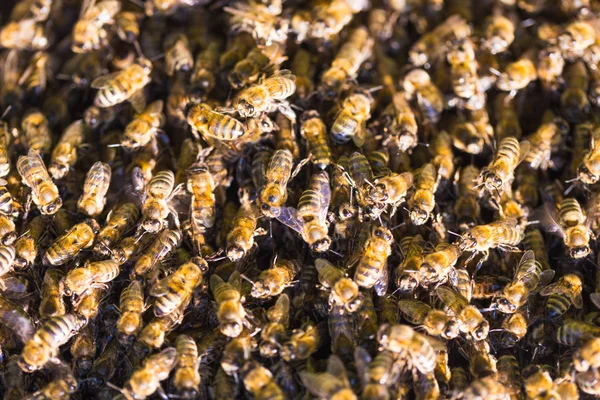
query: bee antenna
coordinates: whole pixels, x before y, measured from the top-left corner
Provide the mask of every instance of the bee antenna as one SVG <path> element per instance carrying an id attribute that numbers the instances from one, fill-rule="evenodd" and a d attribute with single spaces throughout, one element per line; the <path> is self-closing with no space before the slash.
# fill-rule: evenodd
<path id="1" fill-rule="evenodd" d="M 150 57 L 150 61 L 154 62 L 155 61 L 164 57 L 165 57 L 165 53 L 163 52 L 164 53 L 159 53 L 159 54 L 151 58 Z"/>
<path id="2" fill-rule="evenodd" d="M 571 182 L 573 182 L 569 187 L 565 190 L 564 195 L 568 195 L 577 185 L 577 184 L 576 180 L 574 183 L 572 179 L 571 181 L 566 181 L 566 183 Z"/>
<path id="3" fill-rule="evenodd" d="M 143 9 L 144 9 L 144 3 L 142 1 L 138 0 L 128 0 L 132 3 L 138 6 Z"/>
<path id="4" fill-rule="evenodd" d="M 338 257 L 342 257 L 344 256 L 340 253 L 330 249 L 328 249 L 328 251 L 338 256 Z"/>
<path id="5" fill-rule="evenodd" d="M 429 147 L 430 145 L 427 143 L 422 142 L 418 142 L 417 144 L 425 147 Z"/>
<path id="6" fill-rule="evenodd" d="M 138 40 L 136 40 L 133 42 L 137 55 L 138 53 L 138 57 L 142 58 L 146 58 L 144 55 Z"/>
<path id="7" fill-rule="evenodd" d="M 124 394 L 124 390 L 115 385 L 110 382 L 106 381 L 108 382 L 105 382 L 108 387 L 121 393 Z"/>
<path id="8" fill-rule="evenodd" d="M 110 148 L 122 147 L 122 145 L 120 144 L 108 144 L 107 147 Z"/>
<path id="9" fill-rule="evenodd" d="M 369 89 L 368 90 L 369 93 L 373 93 L 383 89 L 385 87 L 382 85 L 377 85 L 379 86 L 375 86 Z"/>
<path id="10" fill-rule="evenodd" d="M 494 68 L 490 67 L 489 66 L 489 71 L 493 73 L 494 75 L 499 76 L 501 75 L 501 72 Z"/>
<path id="11" fill-rule="evenodd" d="M 4 119 L 5 116 L 9 113 L 12 108 L 12 105 L 11 105 L 7 106 L 7 107 L 3 113 L 0 117 L 0 119 Z"/>
<path id="12" fill-rule="evenodd" d="M 450 230 L 447 230 L 447 232 L 455 236 L 460 237 L 462 238 L 463 237 L 459 234 Z"/>

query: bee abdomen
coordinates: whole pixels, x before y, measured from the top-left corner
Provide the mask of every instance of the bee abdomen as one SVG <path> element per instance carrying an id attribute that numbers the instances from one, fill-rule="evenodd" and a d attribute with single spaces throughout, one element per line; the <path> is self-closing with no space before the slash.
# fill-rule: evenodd
<path id="1" fill-rule="evenodd" d="M 571 303 L 568 297 L 564 295 L 560 294 L 561 295 L 551 295 L 548 299 L 546 306 L 546 313 L 549 319 L 554 319 L 559 318 L 567 312 L 571 305 Z"/>

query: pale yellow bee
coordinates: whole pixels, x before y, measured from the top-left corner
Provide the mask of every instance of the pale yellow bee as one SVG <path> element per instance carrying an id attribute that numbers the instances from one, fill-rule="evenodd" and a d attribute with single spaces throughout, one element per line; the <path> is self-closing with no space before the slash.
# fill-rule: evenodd
<path id="1" fill-rule="evenodd" d="M 38 152 L 30 148 L 27 156 L 20 156 L 17 162 L 17 169 L 25 185 L 31 189 L 31 197 L 33 201 L 40 210 L 41 214 L 51 215 L 57 212 L 62 207 L 62 201 L 58 189 L 50 177 L 43 161 Z"/>

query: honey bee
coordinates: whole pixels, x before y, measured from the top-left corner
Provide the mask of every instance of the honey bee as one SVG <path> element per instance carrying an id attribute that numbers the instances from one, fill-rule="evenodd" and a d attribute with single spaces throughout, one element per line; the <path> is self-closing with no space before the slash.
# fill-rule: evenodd
<path id="1" fill-rule="evenodd" d="M 300 377 L 303 383 L 309 392 L 321 399 L 357 400 L 357 398 L 352 391 L 344 364 L 337 355 L 330 355 L 327 361 L 327 372 L 317 373 L 306 371 L 300 371 Z"/>
<path id="2" fill-rule="evenodd" d="M 518 91 L 525 88 L 533 81 L 537 80 L 537 71 L 529 53 L 526 52 L 521 58 L 507 65 L 502 73 L 498 77 L 496 84 L 496 88 L 502 91 L 510 92 L 511 97 Z"/>
<path id="3" fill-rule="evenodd" d="M 241 91 L 235 100 L 233 108 L 224 108 L 223 111 L 228 112 L 236 112 L 243 118 L 250 118 L 259 116 L 264 113 L 268 113 L 278 111 L 294 122 L 296 118 L 295 113 L 290 106 L 286 99 L 295 93 L 296 88 L 295 81 L 295 76 L 288 70 L 281 70 L 257 84 L 251 86 Z"/>
<path id="4" fill-rule="evenodd" d="M 57 180 L 64 178 L 77 161 L 77 151 L 87 136 L 88 130 L 86 126 L 82 120 L 77 120 L 66 128 L 58 143 L 57 143 L 52 152 L 51 159 L 48 168 L 48 170 L 52 177 Z"/>
<path id="5" fill-rule="evenodd" d="M 367 399 L 389 399 L 390 395 L 388 386 L 389 382 L 395 381 L 399 376 L 400 363 L 396 362 L 396 358 L 393 353 L 386 351 L 379 352 L 373 359 L 365 349 L 361 347 L 356 347 L 354 354 L 355 362 L 360 379 L 363 386 L 362 394 L 362 398 Z"/>
<path id="6" fill-rule="evenodd" d="M 528 153 L 530 148 L 529 142 L 525 141 L 519 143 L 517 139 L 513 137 L 508 137 L 503 139 L 499 144 L 493 159 L 487 167 L 482 170 L 480 177 L 481 184 L 491 193 L 495 192 L 499 196 L 503 191 L 505 186 L 511 183 L 514 179 L 514 172 L 517 166 L 524 160 Z"/>
<path id="7" fill-rule="evenodd" d="M 24 134 L 27 147 L 39 153 L 46 154 L 50 152 L 52 145 L 52 137 L 46 116 L 41 111 L 33 110 L 26 114 L 21 123 L 21 129 Z"/>
<path id="8" fill-rule="evenodd" d="M 168 226 L 167 217 L 171 214 L 177 227 L 179 226 L 179 222 L 177 210 L 172 206 L 172 199 L 178 195 L 184 186 L 179 186 L 175 187 L 175 177 L 172 171 L 168 170 L 159 171 L 145 186 L 141 169 L 134 167 L 133 176 L 134 184 L 143 189 L 140 192 L 143 204 L 142 209 L 142 219 L 140 227 L 147 232 L 151 233 L 155 233 L 160 231 Z"/>
<path id="9" fill-rule="evenodd" d="M 251 352 L 254 348 L 256 344 L 253 337 L 245 330 L 241 335 L 230 340 L 224 347 L 220 362 L 220 365 L 227 375 L 236 375 L 242 367 L 251 357 Z"/>
<path id="10" fill-rule="evenodd" d="M 132 341 L 134 336 L 141 330 L 143 321 L 142 320 L 142 313 L 144 310 L 144 305 L 143 288 L 141 282 L 135 280 L 122 290 L 120 298 L 120 305 L 121 315 L 116 325 L 119 341 L 126 343 Z"/>
<path id="11" fill-rule="evenodd" d="M 494 376 L 489 376 L 475 380 L 465 389 L 461 397 L 466 400 L 475 400 L 484 398 L 488 399 L 503 400 L 509 400 L 511 397 L 504 385 L 498 382 Z"/>
<path id="12" fill-rule="evenodd" d="M 311 156 L 311 160 L 319 169 L 323 170 L 332 163 L 333 156 L 328 142 L 326 126 L 325 125 L 320 117 L 318 112 L 314 110 L 305 111 L 302 117 L 302 122 L 300 131 L 302 136 L 307 142 Z"/>
<path id="13" fill-rule="evenodd" d="M 210 281 L 210 287 L 218 307 L 218 316 L 221 333 L 229 337 L 238 337 L 241 333 L 244 326 L 248 325 L 246 318 L 246 311 L 241 300 L 241 282 L 239 272 L 235 271 L 230 277 L 228 282 L 224 282 L 222 278 L 215 274 L 212 275 Z"/>
<path id="14" fill-rule="evenodd" d="M 371 207 L 374 214 L 377 214 L 377 211 L 382 209 L 381 205 L 392 205 L 392 215 L 399 205 L 404 202 L 408 191 L 412 187 L 413 181 L 413 174 L 409 172 L 404 172 L 400 174 L 390 173 L 389 175 L 376 179 L 368 191 L 367 198 L 376 204 L 375 205 L 371 204 Z"/>
<path id="15" fill-rule="evenodd" d="M 208 95 L 214 87 L 216 82 L 215 74 L 217 70 L 221 48 L 220 42 L 215 40 L 210 42 L 206 48 L 199 52 L 195 59 L 194 66 L 190 80 L 194 91 L 197 91 L 204 95 Z"/>
<path id="16" fill-rule="evenodd" d="M 192 195 L 190 206 L 190 220 L 192 224 L 192 228 L 197 232 L 204 232 L 214 225 L 216 212 L 215 205 L 215 197 L 214 192 L 217 186 L 210 170 L 206 163 L 200 161 L 191 165 L 187 170 L 187 189 Z"/>
<path id="17" fill-rule="evenodd" d="M 143 400 L 155 393 L 160 388 L 160 382 L 166 380 L 171 372 L 175 367 L 177 363 L 177 350 L 172 347 L 168 347 L 160 352 L 147 357 L 144 361 L 142 366 L 134 372 L 125 383 L 124 387 L 121 391 L 122 395 L 128 400 Z"/>
<path id="18" fill-rule="evenodd" d="M 172 76 L 176 72 L 188 72 L 192 70 L 194 61 L 191 46 L 187 37 L 184 33 L 174 33 L 166 37 L 164 44 L 165 50 L 165 59 L 167 75 Z"/>
<path id="19" fill-rule="evenodd" d="M 38 253 L 38 243 L 46 228 L 46 224 L 42 216 L 36 216 L 28 224 L 28 230 L 19 237 L 14 244 L 16 255 L 15 263 L 18 267 L 23 268 L 34 263 Z"/>
<path id="20" fill-rule="evenodd" d="M 96 287 L 86 292 L 73 303 L 75 307 L 74 312 L 79 315 L 85 317 L 87 321 L 94 320 L 97 316 L 100 310 L 100 303 L 106 294 L 105 287 Z"/>
<path id="21" fill-rule="evenodd" d="M 424 374 L 432 373 L 436 367 L 437 355 L 436 351 L 426 336 L 419 334 L 407 325 L 393 325 L 386 324 L 381 325 L 377 333 L 377 340 L 379 344 L 380 350 L 388 350 L 399 355 L 408 353 L 414 368 Z"/>
<path id="22" fill-rule="evenodd" d="M 47 52 L 41 51 L 34 54 L 31 59 L 28 66 L 24 71 L 19 80 L 18 84 L 29 94 L 33 97 L 41 96 L 46 91 L 48 80 L 52 78 L 51 74 L 49 77 L 50 68 L 52 64 L 52 60 L 50 56 Z"/>
<path id="23" fill-rule="evenodd" d="M 476 188 L 476 182 L 480 174 L 478 168 L 473 165 L 467 165 L 457 172 L 455 179 L 458 197 L 454 206 L 454 211 L 457 218 L 457 222 L 461 232 L 467 231 L 477 225 L 480 216 L 481 208 L 478 200 L 479 194 Z"/>
<path id="24" fill-rule="evenodd" d="M 598 162 L 600 159 L 600 148 L 598 145 L 598 134 L 600 134 L 600 130 L 593 130 L 590 139 L 590 148 L 581 159 L 577 169 L 578 178 L 584 183 L 589 185 L 594 184 L 599 180 L 600 172 L 600 163 Z"/>
<path id="25" fill-rule="evenodd" d="M 403 81 L 403 87 L 409 99 L 414 100 L 422 117 L 427 124 L 434 124 L 438 122 L 444 107 L 444 102 L 442 94 L 432 81 L 430 76 L 424 69 L 414 69 L 407 74 Z"/>
<path id="26" fill-rule="evenodd" d="M 275 304 L 271 308 L 267 310 L 267 315 L 268 321 L 261 331 L 261 341 L 259 345 L 259 348 L 261 356 L 267 358 L 272 358 L 276 356 L 288 332 L 286 332 L 289 322 L 289 297 L 285 294 L 281 294 L 278 298 Z"/>
<path id="27" fill-rule="evenodd" d="M 80 12 L 79 19 L 73 28 L 73 37 L 71 49 L 74 53 L 82 53 L 100 49 L 108 46 L 108 31 L 103 26 L 110 25 L 114 23 L 116 14 L 120 11 L 121 7 L 120 2 L 112 0 L 103 0 L 97 3 L 96 0 L 86 0 L 83 4 Z"/>
<path id="28" fill-rule="evenodd" d="M 542 170 L 546 170 L 550 163 L 550 158 L 552 150 L 556 147 L 561 136 L 568 131 L 568 123 L 560 118 L 557 118 L 551 122 L 545 123 L 540 126 L 537 131 L 528 137 L 528 140 L 530 144 L 530 149 L 523 161 L 534 169 L 541 168 Z"/>
<path id="29" fill-rule="evenodd" d="M 78 209 L 89 216 L 94 217 L 102 213 L 106 202 L 106 194 L 110 185 L 111 171 L 111 167 L 107 164 L 99 161 L 92 165 L 92 166 L 88 172 L 84 183 L 83 192 L 78 201 Z"/>
<path id="30" fill-rule="evenodd" d="M 360 66 L 371 56 L 373 48 L 374 41 L 366 27 L 362 26 L 351 31 L 346 42 L 341 46 L 333 61 L 331 66 L 323 72 L 321 79 L 321 86 L 319 90 L 325 98 L 332 99 L 339 93 L 343 85 L 349 80 L 356 79 Z"/>
<path id="31" fill-rule="evenodd" d="M 57 266 L 65 264 L 73 259 L 83 250 L 91 247 L 94 242 L 95 237 L 100 228 L 97 222 L 93 219 L 88 219 L 83 222 L 75 225 L 64 234 L 55 240 L 46 251 L 42 258 L 45 265 Z"/>
<path id="32" fill-rule="evenodd" d="M 493 54 L 498 54 L 506 51 L 515 39 L 515 25 L 510 19 L 500 14 L 493 14 L 485 19 L 484 26 L 485 37 L 481 47 Z"/>
<path id="33" fill-rule="evenodd" d="M 149 144 L 155 145 L 156 137 L 165 120 L 163 109 L 164 104 L 162 100 L 157 100 L 148 105 L 143 111 L 136 115 L 132 121 L 125 127 L 121 141 L 121 146 L 127 150 L 132 151 L 140 149 Z"/>
<path id="34" fill-rule="evenodd" d="M 600 348 L 600 338 L 593 338 L 587 342 L 581 347 L 574 352 L 573 357 L 573 365 L 577 371 L 582 372 L 587 371 L 591 369 L 594 370 L 600 368 L 600 353 L 598 349 Z"/>
<path id="35" fill-rule="evenodd" d="M 242 369 L 241 374 L 245 388 L 255 399 L 260 400 L 272 399 L 275 400 L 281 400 L 285 398 L 284 393 L 277 383 L 270 370 L 254 361 L 247 362 Z"/>
<path id="36" fill-rule="evenodd" d="M 444 50 L 446 49 L 445 43 L 449 43 L 452 39 L 459 40 L 471 36 L 471 28 L 465 19 L 457 15 L 452 15 L 428 33 L 422 35 L 413 45 L 409 51 L 409 59 L 412 65 L 417 67 L 421 67 L 432 64 L 445 54 Z"/>
<path id="37" fill-rule="evenodd" d="M 436 170 L 437 176 L 441 179 L 449 180 L 453 177 L 454 171 L 454 156 L 452 148 L 452 140 L 449 134 L 445 131 L 438 131 L 431 139 L 429 149 L 433 157 L 432 163 Z"/>
<path id="38" fill-rule="evenodd" d="M 459 246 L 453 244 L 441 243 L 435 248 L 435 251 L 426 255 L 423 259 L 418 270 L 419 272 L 421 284 L 426 285 L 437 282 L 444 282 L 454 269 L 454 266 L 462 252 Z"/>
<path id="39" fill-rule="evenodd" d="M 178 230 L 173 230 L 165 229 L 158 234 L 152 243 L 139 258 L 134 265 L 133 272 L 135 275 L 142 276 L 146 275 L 153 271 L 169 254 L 174 252 L 181 244 L 184 235 Z"/>
<path id="40" fill-rule="evenodd" d="M 579 389 L 583 392 L 593 396 L 597 396 L 600 395 L 600 391 L 599 382 L 597 375 L 597 371 L 593 370 L 582 372 L 583 373 L 578 373 L 575 378 Z"/>
<path id="41" fill-rule="evenodd" d="M 264 174 L 264 183 L 259 189 L 258 204 L 262 213 L 266 216 L 271 218 L 276 217 L 287 199 L 287 184 L 292 175 L 292 168 L 293 160 L 291 152 L 285 149 L 275 151 L 270 160 L 267 168 Z"/>
<path id="42" fill-rule="evenodd" d="M 92 325 L 90 323 L 84 327 L 71 344 L 70 352 L 73 358 L 73 365 L 75 372 L 78 376 L 86 376 L 91 370 L 96 351 L 96 341 L 94 336 L 95 332 Z"/>
<path id="43" fill-rule="evenodd" d="M 587 93 L 589 89 L 590 79 L 584 61 L 579 61 L 574 64 L 568 66 L 564 72 L 565 88 L 561 96 L 560 101 L 561 110 L 562 114 L 567 121 L 571 123 L 584 123 L 588 118 L 591 106 Z"/>
<path id="44" fill-rule="evenodd" d="M 450 65 L 450 76 L 453 92 L 459 97 L 465 99 L 471 103 L 470 109 L 482 109 L 484 104 L 474 104 L 475 100 L 482 96 L 482 92 L 478 72 L 478 64 L 475 58 L 475 51 L 473 43 L 468 39 L 461 39 L 453 42 L 447 55 L 447 59 Z"/>
<path id="45" fill-rule="evenodd" d="M 46 363 L 54 359 L 58 356 L 59 347 L 67 343 L 86 323 L 86 319 L 72 314 L 66 314 L 64 315 L 51 318 L 46 321 L 25 344 L 19 360 L 19 366 L 24 372 L 31 373 L 44 367 Z"/>
<path id="46" fill-rule="evenodd" d="M 257 278 L 256 282 L 253 283 L 251 293 L 252 297 L 263 299 L 281 294 L 285 288 L 289 287 L 300 268 L 300 264 L 298 261 L 290 260 L 281 260 L 277 258 L 274 261 L 271 267 L 262 271 Z"/>
<path id="47" fill-rule="evenodd" d="M 42 318 L 58 317 L 66 314 L 66 308 L 62 297 L 64 290 L 64 274 L 60 269 L 54 268 L 50 268 L 45 273 L 41 289 L 41 302 L 39 308 L 39 313 Z"/>
<path id="48" fill-rule="evenodd" d="M 359 11 L 355 11 L 351 6 L 349 2 L 342 0 L 336 0 L 320 4 L 312 10 L 312 14 L 308 29 L 308 36 L 318 39 L 330 39 L 338 34 L 352 19 L 354 13 Z"/>
<path id="49" fill-rule="evenodd" d="M 330 130 L 330 133 L 334 141 L 338 144 L 348 143 L 351 139 L 356 146 L 360 147 L 364 144 L 366 132 L 366 123 L 371 115 L 371 107 L 373 103 L 373 99 L 368 91 L 357 91 L 345 98 Z"/>
<path id="50" fill-rule="evenodd" d="M 25 398 L 32 399 L 68 398 L 72 394 L 76 392 L 78 387 L 78 382 L 70 367 L 61 362 L 50 365 L 51 375 L 51 380 L 44 386 L 35 392 Z"/>
<path id="51" fill-rule="evenodd" d="M 142 90 L 151 80 L 152 64 L 150 60 L 144 58 L 140 58 L 134 63 L 122 70 L 98 77 L 91 82 L 91 87 L 98 90 L 93 104 L 98 107 L 105 108 L 114 106 L 128 100 L 131 102 L 136 111 L 141 112 L 145 107 L 145 101 Z"/>
<path id="52" fill-rule="evenodd" d="M 159 349 L 164 344 L 166 335 L 170 332 L 177 326 L 180 324 L 184 316 L 184 311 L 191 299 L 189 295 L 180 306 L 176 310 L 165 316 L 153 318 L 140 332 L 138 336 L 138 341 L 146 347 L 153 349 Z"/>
<path id="53" fill-rule="evenodd" d="M 568 253 L 570 257 L 575 259 L 587 257 L 591 251 L 590 244 L 593 234 L 589 228 L 589 222 L 578 201 L 574 198 L 564 198 L 560 204 L 558 211 L 558 224 L 549 213 L 548 215 L 548 221 L 543 221 L 548 224 L 548 231 L 562 237 Z"/>
<path id="54" fill-rule="evenodd" d="M 43 23 L 38 22 L 34 19 L 24 19 L 19 21 L 10 21 L 4 25 L 0 31 L 0 45 L 6 48 L 13 49 L 37 51 L 47 49 L 51 43 L 53 38 L 47 25 Z"/>
<path id="55" fill-rule="evenodd" d="M 173 383 L 178 394 L 183 398 L 187 399 L 196 397 L 199 391 L 199 386 L 201 381 L 201 377 L 198 371 L 201 359 L 198 353 L 198 348 L 195 342 L 190 336 L 184 335 L 178 335 L 176 340 L 177 362 Z"/>
<path id="56" fill-rule="evenodd" d="M 264 234 L 262 229 L 257 229 L 258 214 L 258 210 L 255 203 L 247 202 L 241 205 L 234 218 L 231 231 L 228 234 L 226 239 L 227 247 L 227 256 L 232 262 L 236 262 L 242 259 L 250 250 L 254 245 L 254 236 Z"/>
<path id="57" fill-rule="evenodd" d="M 457 319 L 459 330 L 463 333 L 472 337 L 478 341 L 483 340 L 487 337 L 489 330 L 489 322 L 484 318 L 479 310 L 473 306 L 460 294 L 451 288 L 445 286 L 441 286 L 436 289 L 435 293 L 446 306 L 453 312 Z"/>
<path id="58" fill-rule="evenodd" d="M 302 235 L 303 240 L 308 244 L 313 251 L 319 252 L 323 252 L 328 250 L 331 243 L 328 233 L 329 225 L 327 219 L 327 214 L 331 196 L 331 191 L 328 174 L 322 171 L 313 175 L 309 184 L 309 188 L 305 190 L 300 198 L 297 209 L 286 207 L 280 208 L 276 217 L 278 220 Z"/>
<path id="59" fill-rule="evenodd" d="M 135 226 L 140 214 L 139 208 L 134 203 L 124 203 L 109 212 L 105 226 L 101 229 L 96 237 L 95 243 L 93 247 L 93 252 L 105 256 L 111 253 L 111 250 L 116 243 L 121 239 L 121 236 Z"/>
<path id="60" fill-rule="evenodd" d="M 296 78 L 296 94 L 301 101 L 306 101 L 314 91 L 314 85 L 313 80 L 315 73 L 314 57 L 310 52 L 303 48 L 299 48 L 291 61 L 291 69 Z M 293 17 L 292 18 L 292 25 L 293 23 Z"/>
<path id="61" fill-rule="evenodd" d="M 392 233 L 386 228 L 374 225 L 370 229 L 369 236 L 361 250 L 361 254 L 354 275 L 354 280 L 360 287 L 369 288 L 374 287 L 378 295 L 382 295 L 387 291 L 388 276 L 387 259 L 391 253 L 391 249 L 394 239 Z"/>
<path id="62" fill-rule="evenodd" d="M 391 104 L 383 111 L 383 130 L 385 137 L 382 143 L 385 146 L 391 143 L 401 152 L 408 152 L 417 145 L 418 139 L 418 127 L 415 115 L 407 99 L 407 95 L 404 91 L 400 91 L 393 94 Z"/>
<path id="63" fill-rule="evenodd" d="M 423 327 L 427 333 L 433 336 L 440 336 L 448 340 L 454 339 L 459 333 L 458 323 L 441 310 L 437 310 L 425 303 L 417 300 L 411 300 L 407 299 L 398 301 L 398 306 L 401 312 L 407 321 L 413 324 L 418 325 Z"/>
<path id="64" fill-rule="evenodd" d="M 435 205 L 435 200 L 434 195 L 437 188 L 437 182 L 438 182 L 436 170 L 433 164 L 429 163 L 419 169 L 415 174 L 415 192 L 412 198 L 411 203 L 410 217 L 413 224 L 418 225 L 423 225 L 430 217 Z M 377 180 L 375 184 L 377 186 Z"/>
<path id="65" fill-rule="evenodd" d="M 562 76 L 565 64 L 565 61 L 560 49 L 556 46 L 550 46 L 541 50 L 538 55 L 537 72 L 538 77 L 544 88 L 557 89 L 562 85 Z"/>
<path id="66" fill-rule="evenodd" d="M 89 290 L 97 288 L 105 288 L 107 284 L 116 278 L 120 272 L 120 267 L 117 261 L 111 260 L 105 260 L 94 262 L 86 261 L 83 267 L 73 269 L 67 273 L 63 283 L 63 293 L 68 296 L 76 295 L 81 296 Z"/>
<path id="67" fill-rule="evenodd" d="M 140 27 L 139 23 L 140 15 L 129 11 L 122 11 L 115 15 L 115 22 L 117 30 L 117 34 L 122 41 L 129 43 L 133 43 L 138 40 L 140 33 Z"/>
<path id="68" fill-rule="evenodd" d="M 421 235 L 403 237 L 400 243 L 401 251 L 404 258 L 396 270 L 396 284 L 399 291 L 403 294 L 413 293 L 420 284 L 420 275 L 418 271 L 425 256 L 425 245 L 426 243 Z"/>
<path id="69" fill-rule="evenodd" d="M 358 285 L 352 280 L 344 276 L 344 273 L 328 261 L 324 259 L 316 259 L 315 264 L 319 274 L 319 283 L 330 290 L 329 299 L 330 308 L 334 305 L 343 306 L 345 310 L 351 313 L 358 311 L 363 301 L 363 296 L 359 291 Z"/>
<path id="70" fill-rule="evenodd" d="M 593 45 L 596 41 L 596 34 L 595 27 L 587 21 L 574 21 L 567 25 L 563 31 L 558 37 L 558 46 L 567 60 L 573 61 L 581 57 L 587 48 Z"/>
<path id="71" fill-rule="evenodd" d="M 213 110 L 207 105 L 203 104 L 194 105 L 189 111 L 186 119 L 191 127 L 202 135 L 206 140 L 214 139 L 220 141 L 234 141 L 239 139 L 247 133 L 246 129 L 237 119 Z"/>
<path id="72" fill-rule="evenodd" d="M 598 337 L 600 333 L 600 327 L 587 322 L 571 319 L 566 319 L 557 329 L 554 335 L 554 339 L 557 343 L 568 346 L 581 345 L 595 337 Z"/>
<path id="73" fill-rule="evenodd" d="M 509 218 L 508 219 L 498 220 L 486 225 L 478 225 L 470 229 L 463 234 L 459 242 L 459 246 L 462 251 L 470 252 L 474 252 L 473 256 L 478 252 L 484 253 L 484 259 L 489 258 L 489 250 L 497 247 L 507 250 L 512 250 L 522 241 L 523 233 L 517 225 L 517 220 Z"/>
<path id="74" fill-rule="evenodd" d="M 575 274 L 567 274 L 562 277 L 556 282 L 545 287 L 540 291 L 540 295 L 545 296 L 549 296 L 546 306 L 546 313 L 549 319 L 556 319 L 562 317 L 569 309 L 571 305 L 580 310 L 583 306 L 582 291 L 583 285 L 581 278 Z"/>
<path id="75" fill-rule="evenodd" d="M 185 299 L 191 296 L 193 290 L 201 283 L 202 277 L 204 272 L 208 271 L 208 266 L 205 260 L 199 257 L 193 257 L 190 261 L 183 264 L 173 273 L 160 280 L 154 285 L 150 291 L 150 295 L 156 298 L 154 305 L 154 316 L 161 317 L 171 313 L 179 307 L 183 303 Z"/>
<path id="76" fill-rule="evenodd" d="M 283 343 L 282 347 L 280 350 L 280 355 L 285 361 L 300 360 L 304 360 L 310 357 L 315 352 L 316 352 L 322 340 L 322 333 L 319 332 L 320 328 L 312 323 L 312 322 L 308 321 L 303 323 L 301 327 L 292 331 L 287 341 Z"/>

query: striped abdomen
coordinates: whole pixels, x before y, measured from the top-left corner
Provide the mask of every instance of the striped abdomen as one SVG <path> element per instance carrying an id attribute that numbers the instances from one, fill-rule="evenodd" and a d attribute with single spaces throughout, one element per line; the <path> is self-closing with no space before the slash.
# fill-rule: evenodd
<path id="1" fill-rule="evenodd" d="M 244 126 L 236 119 L 226 115 L 209 111 L 208 120 L 206 128 L 202 133 L 206 134 L 219 140 L 226 140 L 230 141 L 238 139 L 245 134 Z"/>
<path id="2" fill-rule="evenodd" d="M 64 264 L 79 253 L 83 249 L 90 246 L 93 243 L 95 236 L 94 230 L 86 223 L 80 223 L 73 227 L 65 234 L 57 239 L 48 249 L 44 255 L 44 263 L 55 266 Z"/>
<path id="3" fill-rule="evenodd" d="M 135 274 L 143 275 L 149 272 L 170 253 L 176 249 L 181 244 L 182 238 L 182 231 L 165 229 L 160 234 L 154 241 L 152 244 L 137 261 L 134 267 Z"/>
<path id="4" fill-rule="evenodd" d="M 414 366 L 422 373 L 426 374 L 432 372 L 436 366 L 437 354 L 433 347 L 431 346 L 430 342 L 421 335 L 417 334 L 413 337 L 409 350 Z"/>
<path id="5" fill-rule="evenodd" d="M 0 213 L 7 215 L 12 215 L 13 211 L 13 198 L 11 194 L 5 186 L 0 186 Z"/>
<path id="6" fill-rule="evenodd" d="M 178 391 L 192 390 L 197 391 L 201 378 L 198 369 L 198 363 L 199 359 L 198 348 L 194 340 L 190 337 L 186 335 L 179 335 L 176 340 L 177 360 L 177 365 L 174 378 L 174 385 Z"/>
<path id="7" fill-rule="evenodd" d="M 0 276 L 2 276 L 9 272 L 13 270 L 13 265 L 15 260 L 16 254 L 16 249 L 12 246 L 0 246 Z"/>
<path id="8" fill-rule="evenodd" d="M 108 255 L 113 245 L 120 239 L 123 234 L 134 226 L 139 218 L 140 212 L 139 208 L 134 203 L 125 203 L 112 212 L 105 226 L 98 234 L 96 243 L 94 246 L 94 252 L 103 255 Z"/>
<path id="9" fill-rule="evenodd" d="M 498 148 L 494 162 L 494 166 L 495 165 L 501 162 L 507 164 L 511 169 L 515 168 L 519 159 L 520 153 L 520 146 L 518 140 L 514 137 L 508 137 L 503 139 Z"/>
<path id="10" fill-rule="evenodd" d="M 268 92 L 270 98 L 276 100 L 283 100 L 293 95 L 296 89 L 295 80 L 291 78 L 292 76 L 284 77 L 286 76 L 278 76 L 269 78 L 263 81 L 262 85 Z"/>
<path id="11" fill-rule="evenodd" d="M 130 285 L 123 290 L 120 297 L 120 304 L 121 316 L 117 323 L 117 330 L 121 333 L 128 335 L 137 333 L 141 327 L 142 321 L 141 317 L 144 309 L 144 300 L 142 286 L 139 281 L 133 281 Z"/>
<path id="12" fill-rule="evenodd" d="M 578 201 L 574 198 L 565 198 L 561 203 L 560 207 L 559 214 L 560 223 L 566 227 L 570 227 L 585 223 L 586 218 L 584 214 Z"/>
<path id="13" fill-rule="evenodd" d="M 159 199 L 166 199 L 172 192 L 175 185 L 175 177 L 172 171 L 168 170 L 164 170 L 157 173 L 151 180 L 148 184 L 147 191 L 148 195 L 154 198 Z"/>
<path id="14" fill-rule="evenodd" d="M 349 142 L 358 132 L 360 128 L 361 123 L 354 115 L 350 110 L 344 109 L 342 111 L 335 120 L 331 128 L 330 133 L 336 143 L 341 144 Z"/>
<path id="15" fill-rule="evenodd" d="M 33 341 L 49 347 L 54 350 L 57 350 L 59 346 L 64 344 L 79 330 L 82 325 L 82 320 L 78 319 L 75 315 L 69 314 L 51 318 L 37 331 L 32 340 Z"/>
<path id="16" fill-rule="evenodd" d="M 41 289 L 41 302 L 39 308 L 40 317 L 45 318 L 65 315 L 66 311 L 65 304 L 63 300 L 62 286 L 61 281 L 64 277 L 64 273 L 58 268 L 51 268 L 45 273 Z"/>
<path id="17" fill-rule="evenodd" d="M 273 154 L 270 160 L 266 174 L 267 181 L 271 183 L 278 183 L 286 185 L 290 177 L 292 169 L 293 161 L 292 155 L 290 151 L 286 149 L 278 150 Z"/>
<path id="18" fill-rule="evenodd" d="M 569 298 L 564 294 L 552 294 L 548 299 L 546 305 L 546 314 L 548 318 L 553 319 L 559 318 L 565 314 L 571 306 L 571 302 Z"/>
<path id="19" fill-rule="evenodd" d="M 325 169 L 332 161 L 332 154 L 327 139 L 327 132 L 326 127 L 322 120 L 318 117 L 314 117 L 304 121 L 302 124 L 301 129 L 302 136 L 307 140 L 310 153 L 312 156 L 312 161 L 319 169 Z"/>
<path id="20" fill-rule="evenodd" d="M 99 107 L 111 107 L 127 100 L 135 93 L 139 90 L 142 89 L 149 80 L 148 73 L 147 75 L 142 66 L 135 64 L 123 71 L 100 88 L 95 99 L 95 105 Z"/>
<path id="21" fill-rule="evenodd" d="M 321 205 L 324 201 L 328 202 L 327 196 L 330 192 L 330 183 L 328 173 L 323 172 L 312 175 L 309 188 L 304 191 L 299 199 L 298 208 L 298 214 L 304 221 L 309 222 L 313 220 L 318 220 L 320 217 Z"/>

